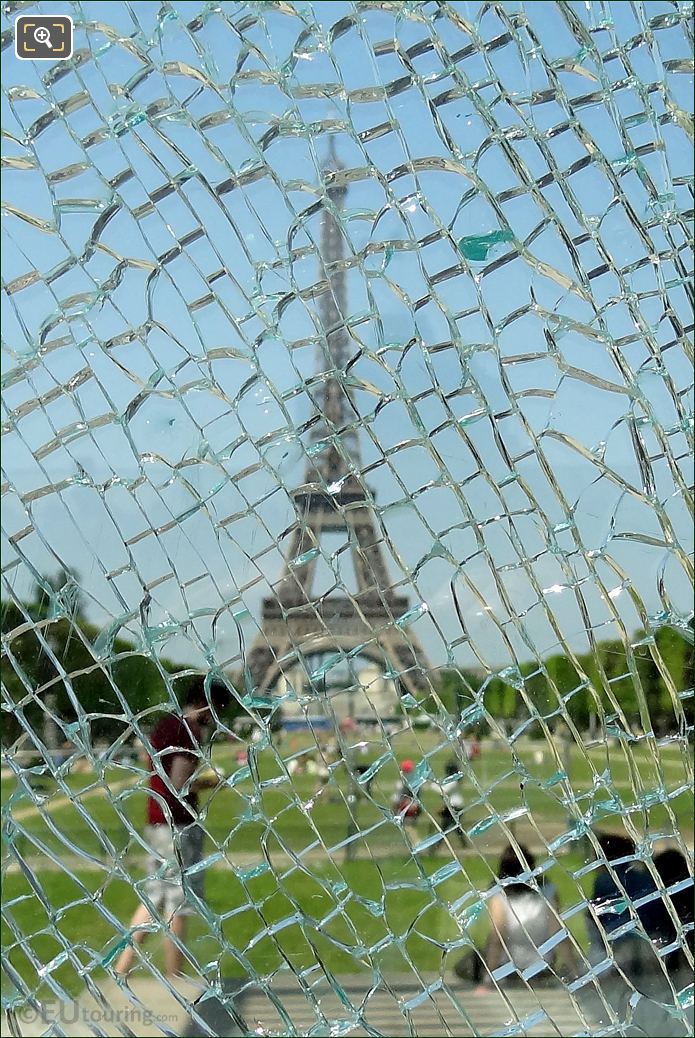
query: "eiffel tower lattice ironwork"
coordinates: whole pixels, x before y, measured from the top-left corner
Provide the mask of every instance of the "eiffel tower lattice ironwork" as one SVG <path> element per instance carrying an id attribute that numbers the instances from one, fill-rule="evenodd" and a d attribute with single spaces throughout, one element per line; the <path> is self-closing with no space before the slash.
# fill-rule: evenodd
<path id="1" fill-rule="evenodd" d="M 311 656 L 327 653 L 349 658 L 360 656 L 376 664 L 403 691 L 413 694 L 427 688 L 427 659 L 413 630 L 404 631 L 398 623 L 409 611 L 409 599 L 392 588 L 383 551 L 383 540 L 367 488 L 359 480 L 360 454 L 356 430 L 349 417 L 358 414 L 341 376 L 349 363 L 351 339 L 345 323 L 347 298 L 344 269 L 344 239 L 337 216 L 347 188 L 331 178 L 321 224 L 321 255 L 326 276 L 319 302 L 329 373 L 322 383 L 321 418 L 312 431 L 313 451 L 306 470 L 305 483 L 292 494 L 298 519 L 286 536 L 289 547 L 275 597 L 264 598 L 262 610 L 262 629 L 246 660 L 256 695 L 270 693 L 280 676 Z M 323 533 L 346 531 L 357 583 L 357 592 L 312 597 L 311 589 Z M 341 170 L 331 147 L 332 170 Z"/>

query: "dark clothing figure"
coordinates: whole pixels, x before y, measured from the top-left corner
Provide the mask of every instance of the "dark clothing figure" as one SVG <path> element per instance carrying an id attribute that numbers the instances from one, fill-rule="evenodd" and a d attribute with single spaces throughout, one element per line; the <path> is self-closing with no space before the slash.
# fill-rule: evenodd
<path id="1" fill-rule="evenodd" d="M 688 979 L 683 979 L 680 955 L 661 956 L 658 952 L 675 939 L 675 929 L 658 886 L 649 869 L 635 858 L 636 847 L 628 836 L 607 834 L 599 838 L 599 844 L 608 864 L 599 868 L 591 901 L 598 920 L 589 917 L 587 925 L 590 939 L 589 958 L 594 966 L 607 959 L 614 967 L 602 970 L 599 981 L 602 997 L 595 997 L 587 985 L 584 997 L 586 1015 L 592 1018 L 597 1029 L 613 1026 L 613 1017 L 625 1024 L 619 1033 L 631 1036 L 650 1034 L 665 1036 L 683 1036 L 692 1032 L 680 1006 L 675 1004 L 672 986 L 677 992 L 692 983 L 692 970 Z"/>
<path id="2" fill-rule="evenodd" d="M 149 766 L 152 773 L 149 782 L 150 790 L 159 796 L 149 796 L 147 808 L 147 821 L 149 825 L 166 825 L 169 821 L 163 808 L 162 801 L 167 805 L 172 823 L 186 826 L 198 817 L 198 793 L 192 790 L 182 796 L 172 789 L 171 781 L 167 782 L 154 770 L 153 757 L 157 757 L 167 777 L 171 779 L 172 767 L 176 756 L 183 756 L 194 768 L 200 756 L 201 728 L 194 719 L 168 714 L 157 723 L 151 733 Z"/>
<path id="3" fill-rule="evenodd" d="M 590 943 L 590 959 L 594 964 L 611 957 L 630 981 L 636 982 L 648 972 L 659 968 L 651 943 L 645 935 L 652 936 L 657 929 L 662 912 L 655 882 L 648 870 L 641 863 L 629 861 L 611 864 L 615 879 L 607 867 L 602 867 L 596 879 L 592 899 L 599 921 L 597 926 L 591 918 L 588 923 Z M 635 923 L 631 907 L 636 914 L 643 931 Z"/>
<path id="4" fill-rule="evenodd" d="M 625 925 L 632 919 L 630 904 L 634 906 L 639 919 L 648 935 L 654 933 L 661 915 L 655 881 L 645 866 L 638 862 L 632 862 L 611 864 L 616 880 L 607 867 L 603 867 L 595 882 L 592 900 L 600 917 L 602 930 L 607 934 L 611 934 Z"/>
<path id="5" fill-rule="evenodd" d="M 355 778 L 357 781 L 357 792 L 362 792 L 368 796 L 370 795 L 374 777 L 373 773 L 366 782 L 360 781 L 360 780 L 369 770 L 370 766 L 363 764 L 355 766 L 353 770 Z"/>
<path id="6" fill-rule="evenodd" d="M 681 947 L 673 952 L 667 958 L 669 969 L 677 968 L 687 963 L 686 946 L 693 954 L 695 933 L 693 929 L 694 909 L 693 879 L 685 856 L 676 848 L 663 851 L 655 856 L 654 865 L 664 888 L 655 917 L 651 935 L 662 947 L 680 942 Z M 679 922 L 679 928 L 675 925 L 668 903 L 669 902 Z M 680 887 L 668 893 L 669 888 Z"/>

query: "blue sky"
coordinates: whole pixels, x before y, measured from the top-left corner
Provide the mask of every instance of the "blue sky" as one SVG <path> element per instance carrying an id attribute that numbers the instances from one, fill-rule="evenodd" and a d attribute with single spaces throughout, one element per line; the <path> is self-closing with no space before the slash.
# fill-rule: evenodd
<path id="1" fill-rule="evenodd" d="M 34 572 L 54 573 L 61 563 L 80 578 L 95 622 L 122 622 L 133 639 L 154 639 L 161 654 L 193 662 L 235 660 L 240 622 L 247 642 L 254 638 L 262 598 L 282 571 L 279 537 L 293 519 L 290 493 L 303 482 L 309 434 L 301 432 L 320 396 L 317 303 L 300 295 L 319 279 L 320 212 L 306 215 L 323 193 L 322 170 L 331 136 L 350 182 L 343 217 L 349 265 L 347 318 L 356 354 L 349 373 L 366 482 L 375 494 L 394 584 L 427 609 L 415 627 L 435 667 L 454 659 L 494 669 L 587 643 L 582 603 L 598 639 L 688 615 L 692 595 L 683 562 L 693 539 L 683 496 L 691 372 L 677 324 L 687 324 L 683 211 L 693 159 L 683 117 L 693 93 L 682 3 L 558 5 L 505 3 L 501 17 L 477 3 L 404 5 L 377 11 L 342 3 L 296 5 L 293 15 L 255 5 L 226 4 L 190 27 L 203 4 L 172 4 L 175 15 L 158 23 L 159 3 L 36 4 L 37 13 L 72 13 L 84 61 L 52 81 L 50 63 L 3 62 L 4 187 L 3 272 L 4 471 L 3 556 L 5 588 L 25 596 Z M 324 561 L 317 580 L 352 587 L 342 556 Z M 495 239 L 485 261 L 468 260 L 460 241 Z M 138 614 L 146 585 L 152 599 L 145 633 Z M 241 185 L 215 193 L 231 176 Z"/>

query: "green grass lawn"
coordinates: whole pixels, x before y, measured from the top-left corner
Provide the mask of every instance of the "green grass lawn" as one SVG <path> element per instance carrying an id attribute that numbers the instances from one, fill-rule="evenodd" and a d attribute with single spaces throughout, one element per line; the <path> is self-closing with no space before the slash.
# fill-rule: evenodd
<path id="1" fill-rule="evenodd" d="M 287 961 L 297 971 L 320 960 L 335 973 L 348 973 L 374 966 L 387 973 L 416 968 L 425 971 L 448 969 L 462 952 L 460 941 L 465 935 L 482 942 L 488 925 L 480 895 L 490 884 L 492 862 L 473 857 L 459 862 L 451 857 L 444 863 L 435 859 L 391 858 L 378 862 L 360 861 L 320 867 L 310 873 L 292 866 L 281 875 L 236 876 L 231 870 L 211 870 L 207 879 L 208 915 L 191 918 L 187 941 L 193 974 L 220 971 L 223 976 L 268 975 Z M 91 872 L 79 872 L 72 878 L 56 872 L 39 875 L 40 891 L 30 885 L 25 877 L 13 873 L 4 880 L 5 920 L 2 935 L 3 945 L 14 968 L 34 990 L 42 985 L 47 974 L 73 995 L 84 985 L 80 974 L 86 969 L 98 977 L 122 947 L 123 931 L 138 898 L 130 882 Z M 572 872 L 582 864 L 578 858 L 568 856 L 550 866 L 546 877 L 556 886 L 563 910 L 579 903 L 590 879 L 576 879 Z M 161 935 L 152 935 L 145 951 L 159 968 L 164 964 Z M 577 912 L 567 923 L 582 944 L 585 940 L 583 917 Z"/>
<path id="2" fill-rule="evenodd" d="M 535 750 L 528 746 L 512 757 L 509 747 L 485 751 L 460 784 L 466 805 L 461 822 L 483 854 L 486 840 L 501 840 L 500 829 L 510 817 L 531 818 L 550 841 L 566 824 L 570 813 L 592 818 L 597 825 L 616 826 L 627 811 L 638 831 L 666 833 L 680 831 L 692 839 L 693 794 L 683 759 L 673 750 L 662 753 L 659 773 L 644 749 L 627 756 L 620 750 L 607 755 L 595 751 L 588 758 L 575 749 L 568 774 L 575 806 L 567 803 L 567 784 L 550 752 L 537 760 Z M 230 855 L 258 853 L 261 839 L 271 835 L 297 854 L 317 842 L 332 848 L 345 839 L 349 821 L 346 798 L 351 787 L 349 767 L 342 760 L 334 766 L 330 786 L 317 798 L 318 780 L 305 774 L 289 777 L 272 747 L 258 753 L 251 769 L 236 768 L 229 747 L 222 747 L 214 759 L 234 777 L 207 800 L 203 816 L 209 836 Z M 17 845 L 25 855 L 47 850 L 60 857 L 74 852 L 110 862 L 124 852 L 144 854 L 134 835 L 144 825 L 148 776 L 141 766 L 109 767 L 104 776 L 68 774 L 65 790 L 47 782 L 38 807 L 27 789 L 4 782 L 5 810 L 11 809 Z M 427 837 L 441 802 L 436 789 L 428 782 L 420 790 L 425 812 L 415 835 L 404 838 L 402 828 L 393 821 L 391 802 L 398 775 L 396 760 L 386 760 L 376 773 L 369 798 L 360 798 L 357 818 L 365 851 L 408 853 L 412 844 Z M 425 762 L 435 776 L 441 776 L 451 750 L 431 748 Z M 354 758 L 355 763 L 373 763 L 384 748 L 376 745 Z M 422 760 L 421 748 L 411 744 L 400 755 Z"/>
<path id="3" fill-rule="evenodd" d="M 321 959 L 336 973 L 353 971 L 373 962 L 385 971 L 441 969 L 444 948 L 468 936 L 483 940 L 486 914 L 478 896 L 491 885 L 501 843 L 506 841 L 503 821 L 515 815 L 530 840 L 529 816 L 548 843 L 568 824 L 567 784 L 551 752 L 538 757 L 539 746 L 486 748 L 460 786 L 467 805 L 461 822 L 470 835 L 470 852 L 459 856 L 444 844 L 413 853 L 413 847 L 427 839 L 441 802 L 435 789 L 423 786 L 424 814 L 416 827 L 405 830 L 392 818 L 391 799 L 398 773 L 396 760 L 385 760 L 375 775 L 370 798 L 360 798 L 356 818 L 361 834 L 354 861 L 345 861 L 344 849 L 334 850 L 347 836 L 350 770 L 344 761 L 335 765 L 329 787 L 317 797 L 318 779 L 303 774 L 289 778 L 274 747 L 259 750 L 249 770 L 237 768 L 229 745 L 215 750 L 213 759 L 233 777 L 205 802 L 204 812 L 209 854 L 219 847 L 223 856 L 207 877 L 208 914 L 192 920 L 188 943 L 195 971 L 221 970 L 224 975 L 271 972 L 286 958 L 297 969 Z M 137 838 L 145 821 L 147 774 L 140 765 L 110 766 L 102 775 L 66 773 L 61 788 L 48 779 L 33 793 L 10 777 L 2 780 L 3 808 L 10 838 L 37 878 L 35 886 L 14 869 L 5 876 L 3 942 L 15 970 L 36 990 L 49 974 L 73 994 L 82 987 L 82 971 L 100 970 L 116 953 L 138 896 L 133 884 L 143 876 L 144 851 Z M 693 797 L 685 762 L 675 748 L 663 748 L 657 767 L 643 747 L 616 746 L 584 753 L 576 748 L 569 763 L 569 784 L 579 812 L 612 829 L 627 810 L 638 831 L 667 835 L 678 829 L 692 842 Z M 580 905 L 592 876 L 573 874 L 587 863 L 574 843 L 566 854 L 539 856 L 558 892 L 563 911 Z M 399 759 L 408 756 L 440 777 L 452 751 L 429 736 L 394 739 Z M 386 746 L 377 740 L 353 761 L 370 764 L 380 759 Z M 584 915 L 578 911 L 567 920 L 580 941 L 584 940 Z M 300 739 L 282 746 L 284 760 L 302 751 Z M 161 966 L 161 939 L 151 938 L 151 954 Z M 276 874 L 264 867 L 263 844 L 275 863 Z M 447 952 L 445 967 L 461 953 L 460 945 Z M 303 855 L 301 868 L 279 850 Z M 63 865 L 50 867 L 46 852 Z"/>

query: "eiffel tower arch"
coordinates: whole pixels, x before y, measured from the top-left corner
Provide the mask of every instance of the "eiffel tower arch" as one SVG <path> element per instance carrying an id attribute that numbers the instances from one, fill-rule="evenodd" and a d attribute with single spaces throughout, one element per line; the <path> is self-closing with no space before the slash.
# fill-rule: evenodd
<path id="1" fill-rule="evenodd" d="M 323 683 L 312 670 L 309 658 L 328 654 L 334 662 L 363 658 L 376 665 L 386 680 L 392 680 L 397 690 L 415 695 L 429 689 L 427 657 L 412 629 L 404 629 L 410 606 L 407 596 L 394 591 L 384 556 L 383 539 L 368 487 L 354 474 L 361 470 L 359 444 L 349 416 L 357 414 L 349 392 L 340 378 L 351 356 L 351 340 L 345 322 L 347 300 L 343 262 L 344 240 L 336 214 L 347 190 L 343 185 L 329 188 L 321 224 L 321 255 L 327 278 L 319 302 L 326 356 L 332 372 L 322 383 L 321 418 L 312 431 L 313 447 L 302 485 L 292 495 L 297 520 L 287 532 L 282 547 L 285 563 L 273 597 L 263 599 L 261 630 L 246 660 L 256 695 L 270 695 L 281 677 L 287 677 L 300 665 L 312 692 L 319 695 Z M 345 532 L 357 584 L 356 594 L 348 594 L 345 588 L 332 595 L 312 596 L 312 586 L 323 534 Z M 340 169 L 331 147 L 332 169 Z"/>

